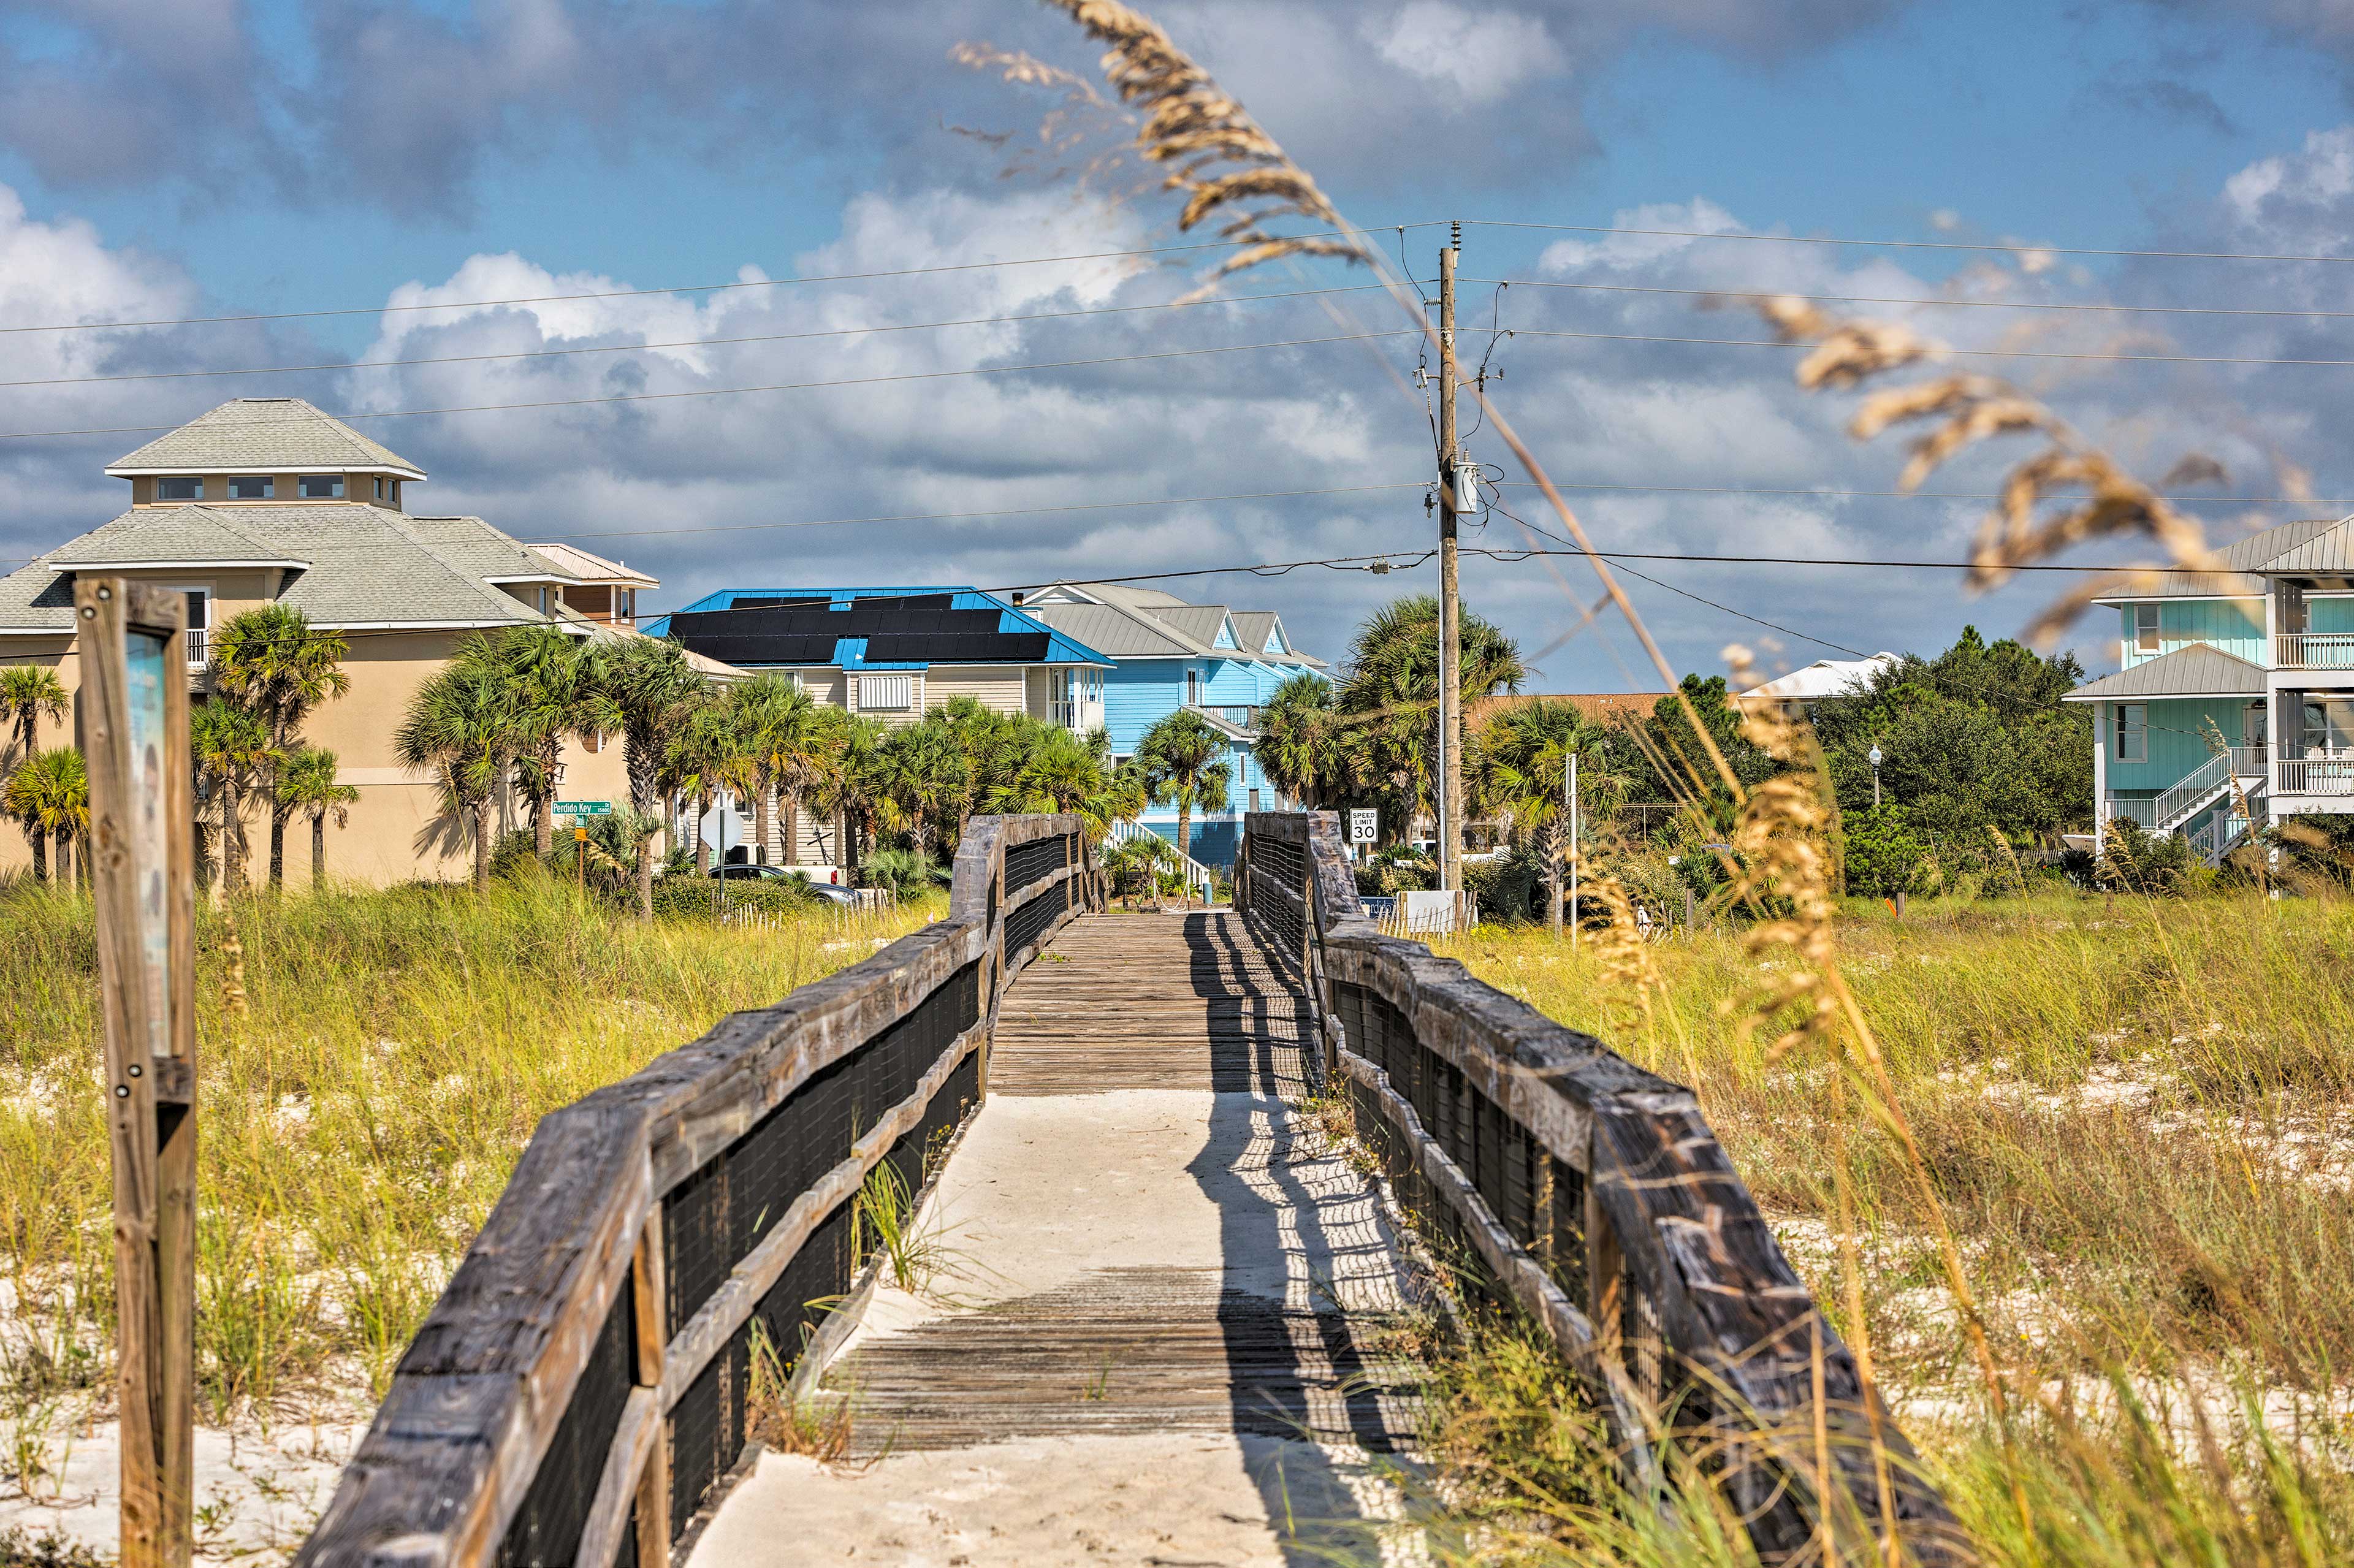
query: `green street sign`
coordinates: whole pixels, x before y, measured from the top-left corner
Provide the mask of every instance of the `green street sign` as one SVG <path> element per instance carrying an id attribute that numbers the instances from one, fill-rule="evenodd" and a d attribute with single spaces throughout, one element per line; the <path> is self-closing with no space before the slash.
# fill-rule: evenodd
<path id="1" fill-rule="evenodd" d="M 559 800 L 553 803 L 553 814 L 559 816 L 604 816 L 611 814 L 612 807 L 609 800 Z"/>

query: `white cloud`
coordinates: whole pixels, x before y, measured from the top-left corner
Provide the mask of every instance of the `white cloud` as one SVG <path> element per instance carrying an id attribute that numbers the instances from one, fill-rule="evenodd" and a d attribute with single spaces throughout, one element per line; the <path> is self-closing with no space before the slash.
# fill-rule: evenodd
<path id="1" fill-rule="evenodd" d="M 2278 203 L 2309 207 L 2336 203 L 2354 193 L 2354 126 L 2308 132 L 2300 154 L 2274 154 L 2250 164 L 2225 180 L 2222 196 L 2227 208 L 2242 225 L 2253 227 L 2263 224 L 2268 208 Z"/>
<path id="2" fill-rule="evenodd" d="M 1527 82 L 1565 70 L 1567 59 L 1543 20 L 1512 11 L 1473 12 L 1443 0 L 1412 0 L 1384 25 L 1369 17 L 1363 26 L 1384 59 L 1414 76 L 1451 89 L 1455 107 L 1486 105 L 1508 96 Z M 1443 93 L 1437 101 L 1442 108 L 1450 101 Z"/>

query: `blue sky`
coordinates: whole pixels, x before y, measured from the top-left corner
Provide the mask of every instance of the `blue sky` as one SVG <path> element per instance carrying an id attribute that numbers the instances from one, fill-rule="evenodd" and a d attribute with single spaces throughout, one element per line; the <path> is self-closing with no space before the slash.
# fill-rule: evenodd
<path id="1" fill-rule="evenodd" d="M 1155 200 L 1104 209 L 1066 181 L 1002 174 L 1008 155 L 949 127 L 1027 135 L 1054 101 L 949 64 L 952 44 L 983 38 L 1087 71 L 1095 51 L 1043 7 L 1001 0 L 844 8 L 790 0 L 630 5 L 615 0 L 0 0 L 0 326 L 329 308 L 351 313 L 270 323 L 0 336 L 0 381 L 620 345 L 1162 302 L 1191 281 L 1169 270 L 1024 269 L 570 306 L 377 314 L 387 302 L 635 289 L 1168 244 L 1170 212 Z M 1366 226 L 1445 217 L 2135 249 L 2354 253 L 2354 26 L 2309 0 L 2054 5 L 1687 0 L 1487 5 L 1463 0 L 1190 0 L 1152 10 Z M 1060 372 L 600 408 L 378 421 L 366 428 L 434 473 L 416 507 L 477 512 L 523 537 L 568 537 L 656 570 L 663 606 L 734 581 L 940 579 L 994 583 L 1407 548 L 1426 533 L 1416 494 L 792 530 L 778 523 L 1416 481 L 1430 465 L 1423 410 L 1392 384 L 1412 348 L 1344 344 Z M 1058 322 L 422 369 L 0 388 L 6 432 L 177 422 L 228 397 L 295 391 L 340 412 L 942 370 L 1335 334 L 1315 300 Z M 1708 489 L 1887 489 L 1902 454 L 1843 437 L 1845 406 L 1797 393 L 1778 351 L 1523 337 L 1499 345 L 1501 401 L 1562 481 Z M 2354 309 L 2354 267 L 2087 259 L 1994 278 L 1984 254 L 1630 239 L 1473 228 L 1463 270 L 1471 277 L 1692 289 L 1783 289 L 2070 303 Z M 2154 475 L 2187 449 L 2222 456 L 2238 495 L 2272 495 L 2291 463 L 2326 497 L 2351 495 L 2341 367 L 2011 366 L 2082 428 Z M 1930 501 L 1601 493 L 1580 505 L 1596 537 L 1628 548 L 1958 559 L 1978 509 Z M 1692 592 L 1846 647 L 1939 647 L 1967 619 L 2008 632 L 2031 614 L 2048 583 L 1967 602 L 1946 573 L 1819 573 L 1688 564 L 1646 569 Z M 2354 322 L 2171 317 L 2154 348 L 2146 317 L 1939 310 L 1899 313 L 1966 346 L 2031 320 L 2052 346 L 2237 355 L 2354 358 Z M 97 471 L 140 437 L 0 441 L 0 556 L 28 556 L 111 516 L 123 498 Z M 1670 297 L 1522 288 L 1500 306 L 1505 325 L 1640 337 L 1763 335 L 1753 323 Z M 1201 578 L 1179 590 L 1278 609 L 1308 645 L 1333 652 L 1365 609 L 1430 573 Z M 1531 648 L 1553 641 L 1587 578 L 1473 562 L 1467 594 Z M 1663 589 L 1632 587 L 1679 667 L 1714 668 L 1723 643 L 1771 634 Z M 1578 639 L 1543 663 L 1543 689 L 1650 684 L 1622 630 Z M 1351 281 L 1329 269 L 1245 280 L 1242 294 Z M 2107 660 L 2103 627 L 2085 622 L 2076 642 L 2095 669 Z M 1801 663 L 1829 650 L 1784 635 L 1776 660 Z M 1950 489 L 1983 488 L 1992 458 L 1950 475 Z M 1496 306 L 1486 285 L 1466 289 L 1467 321 Z M 1420 229 L 1408 258 L 1426 271 L 1437 231 Z"/>

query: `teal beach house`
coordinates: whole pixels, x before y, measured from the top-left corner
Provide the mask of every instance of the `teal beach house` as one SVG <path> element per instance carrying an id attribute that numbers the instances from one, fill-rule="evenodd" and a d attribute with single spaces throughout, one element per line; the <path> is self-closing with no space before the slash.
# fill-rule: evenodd
<path id="1" fill-rule="evenodd" d="M 2243 539 L 2219 553 L 2226 571 L 2215 574 L 2177 573 L 2102 601 L 2117 615 L 2121 669 L 2069 694 L 2094 709 L 2095 844 L 2120 818 L 2159 833 L 2182 833 L 2211 865 L 2257 825 L 2303 814 L 2354 812 L 2354 518 L 2290 523 Z"/>

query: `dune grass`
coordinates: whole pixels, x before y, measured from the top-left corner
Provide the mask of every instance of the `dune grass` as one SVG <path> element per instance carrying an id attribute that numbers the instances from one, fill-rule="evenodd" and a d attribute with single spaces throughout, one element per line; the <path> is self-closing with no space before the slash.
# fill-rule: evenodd
<path id="1" fill-rule="evenodd" d="M 2225 896 L 2187 901 L 2064 896 L 1914 906 L 1901 923 L 1877 904 L 1849 905 L 1840 925 L 1845 971 L 1874 1027 L 1965 1255 L 2019 1419 L 2008 1449 L 1984 1397 L 1900 1149 L 1851 1111 L 1847 1142 L 1864 1259 L 1864 1311 L 1882 1386 L 1990 1563 L 2322 1563 L 2354 1550 L 2354 907 L 2342 901 Z M 1660 982 L 1648 1016 L 1591 941 L 1574 951 L 1541 930 L 1484 927 L 1434 945 L 1490 981 L 1668 1076 L 1690 1083 L 1802 1275 L 1845 1332 L 1833 1231 L 1831 1073 L 1819 1059 L 1768 1052 L 1776 1030 L 1736 1027 L 1757 968 L 1729 930 L 1671 938 L 1650 946 Z M 1537 1510 L 1534 1562 L 1574 1537 L 1585 1562 L 1737 1562 L 1739 1551 L 1690 1516 L 1710 1505 L 1688 1495 L 1672 1552 L 1650 1538 L 1648 1510 Z M 1532 1374 L 1506 1335 L 1471 1336 L 1443 1379 L 1442 1434 L 1524 1429 L 1543 1403 L 1519 1393 Z M 1553 1476 L 1544 1495 L 1607 1496 L 1607 1486 Z M 1538 1494 L 1502 1487 L 1520 1508 Z"/>
<path id="2" fill-rule="evenodd" d="M 758 930 L 671 919 L 644 924 L 563 882 L 525 875 L 479 899 L 464 889 L 424 887 L 253 897 L 199 913 L 200 1205 L 198 1342 L 200 1396 L 216 1421 L 239 1407 L 267 1414 L 329 1382 L 378 1387 L 500 1192 L 538 1118 L 698 1035 L 726 1012 L 769 1002 L 936 916 L 938 899 L 850 922 L 823 912 Z M 110 1170 L 98 1066 L 101 1053 L 90 908 L 86 897 L 22 885 L 0 891 L 0 1280 L 9 1310 L 0 1330 L 0 1390 L 14 1404 L 103 1391 L 111 1369 Z M 230 1006 L 226 940 L 235 930 L 245 1011 Z"/>

